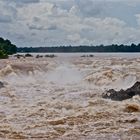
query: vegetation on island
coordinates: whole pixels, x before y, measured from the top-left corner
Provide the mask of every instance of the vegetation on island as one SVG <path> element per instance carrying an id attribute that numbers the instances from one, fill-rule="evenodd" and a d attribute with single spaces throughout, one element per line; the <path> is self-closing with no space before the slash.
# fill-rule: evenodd
<path id="1" fill-rule="evenodd" d="M 24 52 L 22 53 L 29 52 L 34 52 L 38 53 L 37 52 L 41 53 L 46 52 L 52 52 L 54 53 L 61 52 L 65 53 L 70 52 L 140 52 L 140 44 L 137 45 L 133 44 L 129 45 L 125 45 L 121 44 L 122 45 L 113 44 L 112 45 L 108 45 L 104 46 L 106 45 L 92 46 L 94 45 L 88 46 L 84 46 L 86 45 L 80 46 L 65 46 L 49 47 L 24 47 L 18 48 L 18 52 Z"/>
<path id="2" fill-rule="evenodd" d="M 11 55 L 16 53 L 17 51 L 17 49 L 16 45 L 12 44 L 10 40 L 6 39 L 6 40 L 1 37 L 0 38 L 0 59 L 4 59 L 8 58 L 8 55 Z"/>

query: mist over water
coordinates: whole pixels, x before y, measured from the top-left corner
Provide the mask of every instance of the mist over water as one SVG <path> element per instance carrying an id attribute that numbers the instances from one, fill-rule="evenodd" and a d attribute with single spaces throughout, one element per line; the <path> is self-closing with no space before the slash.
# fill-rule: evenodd
<path id="1" fill-rule="evenodd" d="M 56 84 L 75 84 L 80 82 L 81 80 L 82 82 L 82 75 L 79 70 L 74 67 L 75 66 L 70 66 L 67 64 L 62 64 L 60 65 L 54 70 L 47 73 L 47 77 L 48 81 L 52 82 Z"/>
<path id="2" fill-rule="evenodd" d="M 4 88 L 0 88 L 0 138 L 5 139 L 50 139 L 57 139 L 72 140 L 77 139 L 82 140 L 86 139 L 93 140 L 109 139 L 113 140 L 120 139 L 132 139 L 136 140 L 139 139 L 140 133 L 140 97 L 136 96 L 131 99 L 120 102 L 104 99 L 100 96 L 107 90 L 113 88 L 117 90 L 126 89 L 132 86 L 135 82 L 140 80 L 140 57 L 135 54 L 130 55 L 126 54 L 94 54 L 94 57 L 79 57 L 84 54 L 55 54 L 58 56 L 54 58 L 42 58 L 36 59 L 35 57 L 31 58 L 19 59 L 11 58 L 8 60 L 1 60 L 0 77 L 1 80 L 4 84 Z M 130 106 L 136 110 L 127 110 Z"/>

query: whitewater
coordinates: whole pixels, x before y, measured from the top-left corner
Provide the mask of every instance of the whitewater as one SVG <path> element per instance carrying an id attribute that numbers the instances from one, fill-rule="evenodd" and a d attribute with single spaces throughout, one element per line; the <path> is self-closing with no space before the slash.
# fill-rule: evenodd
<path id="1" fill-rule="evenodd" d="M 136 81 L 140 81 L 140 57 L 139 53 L 135 54 L 105 54 L 98 54 L 94 53 L 92 57 L 87 57 L 88 54 L 76 53 L 78 54 L 54 54 L 58 57 L 50 58 L 36 58 L 34 53 L 32 58 L 22 58 L 18 59 L 13 56 L 5 60 L 0 60 L 0 80 L 5 86 L 0 88 L 0 139 L 15 140 L 15 139 L 44 140 L 120 140 L 140 140 L 140 97 L 136 96 L 131 99 L 121 101 L 113 101 L 109 99 L 103 99 L 101 95 L 110 89 L 120 90 L 121 89 L 126 89 L 132 86 Z M 129 110 L 128 106 L 136 107 L 136 110 Z M 80 57 L 84 55 L 86 57 Z"/>

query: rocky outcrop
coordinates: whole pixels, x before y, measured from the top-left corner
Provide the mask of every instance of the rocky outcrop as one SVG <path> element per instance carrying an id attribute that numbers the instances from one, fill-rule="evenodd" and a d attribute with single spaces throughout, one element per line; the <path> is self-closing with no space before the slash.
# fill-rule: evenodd
<path id="1" fill-rule="evenodd" d="M 32 57 L 34 56 L 28 53 L 24 55 L 26 56 L 24 57 Z"/>
<path id="2" fill-rule="evenodd" d="M 0 88 L 3 88 L 4 87 L 4 83 L 0 81 Z"/>
<path id="3" fill-rule="evenodd" d="M 121 101 L 132 98 L 132 97 L 136 95 L 140 95 L 140 82 L 136 82 L 131 88 L 129 88 L 126 90 L 115 91 L 114 89 L 111 89 L 102 95 L 103 98 L 112 99 L 112 100 Z"/>

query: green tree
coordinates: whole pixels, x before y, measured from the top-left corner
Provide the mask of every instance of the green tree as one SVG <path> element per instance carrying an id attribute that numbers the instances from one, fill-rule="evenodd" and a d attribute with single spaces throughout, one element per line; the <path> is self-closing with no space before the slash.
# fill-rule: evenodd
<path id="1" fill-rule="evenodd" d="M 4 53 L 4 51 L 0 50 L 0 59 L 7 59 L 8 58 L 8 54 Z"/>
<path id="2" fill-rule="evenodd" d="M 12 44 L 10 40 L 6 39 L 5 41 L 1 36 L 0 39 L 0 58 L 8 58 L 8 55 L 11 55 L 17 52 L 17 47 L 13 44 Z"/>

